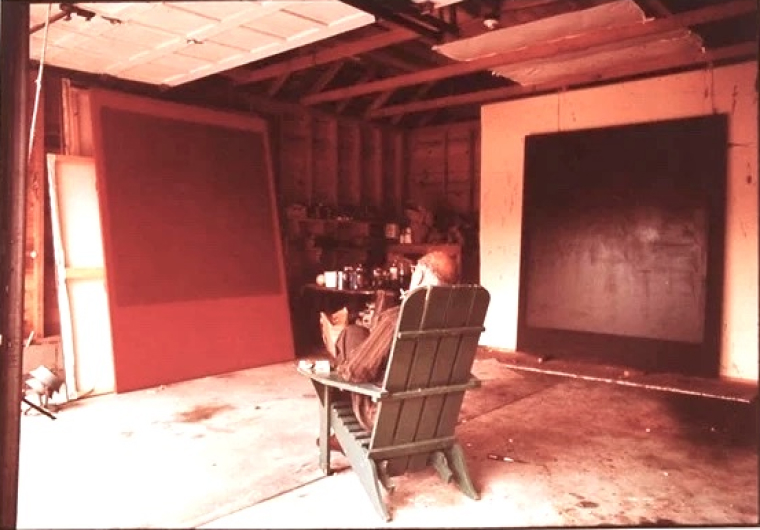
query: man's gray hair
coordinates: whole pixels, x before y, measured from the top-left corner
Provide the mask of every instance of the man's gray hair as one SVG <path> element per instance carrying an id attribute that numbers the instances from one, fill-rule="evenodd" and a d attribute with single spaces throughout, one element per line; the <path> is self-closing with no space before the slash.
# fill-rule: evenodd
<path id="1" fill-rule="evenodd" d="M 417 262 L 417 266 L 424 266 L 437 279 L 437 283 L 441 285 L 450 285 L 459 282 L 459 273 L 456 261 L 448 254 L 442 251 L 432 251 L 421 257 Z"/>

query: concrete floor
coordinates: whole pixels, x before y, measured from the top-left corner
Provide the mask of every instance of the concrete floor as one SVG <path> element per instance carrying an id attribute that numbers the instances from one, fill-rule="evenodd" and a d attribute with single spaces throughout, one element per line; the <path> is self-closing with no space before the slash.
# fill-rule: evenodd
<path id="1" fill-rule="evenodd" d="M 518 363 L 504 355 L 483 351 L 475 362 L 474 373 L 484 381 L 483 388 L 467 393 L 457 431 L 482 500 L 473 501 L 429 471 L 395 479 L 396 491 L 388 498 L 394 520 L 386 525 L 377 516 L 344 458 L 338 455 L 332 460 L 339 472 L 327 478 L 318 471 L 315 441 L 318 425 L 316 399 L 309 381 L 295 373 L 294 361 L 137 392 L 86 399 L 65 405 L 55 421 L 33 414 L 22 417 L 18 528 L 200 527 L 205 528 L 476 527 L 733 525 L 758 523 L 758 403 L 683 394 L 548 373 L 550 368 Z M 510 457 L 523 463 L 490 460 L 488 454 Z"/>

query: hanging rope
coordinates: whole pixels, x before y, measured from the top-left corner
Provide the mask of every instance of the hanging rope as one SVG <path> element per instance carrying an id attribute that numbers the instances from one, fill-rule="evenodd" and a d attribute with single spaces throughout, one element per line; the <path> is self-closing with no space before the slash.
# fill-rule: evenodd
<path id="1" fill-rule="evenodd" d="M 41 94 L 42 81 L 48 37 L 48 33 L 51 16 L 51 10 L 52 4 L 48 3 L 43 39 L 40 61 L 36 83 L 36 91 L 33 108 L 30 133 L 29 137 L 28 154 L 29 159 L 31 159 L 32 149 L 34 142 L 37 117 Z"/>

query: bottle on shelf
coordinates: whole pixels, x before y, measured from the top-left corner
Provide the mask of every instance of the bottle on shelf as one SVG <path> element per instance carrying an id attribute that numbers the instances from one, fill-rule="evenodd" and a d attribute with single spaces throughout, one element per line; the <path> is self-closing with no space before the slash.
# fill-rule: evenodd
<path id="1" fill-rule="evenodd" d="M 365 289 L 369 287 L 369 283 L 365 268 L 360 262 L 355 268 L 354 272 L 356 279 L 356 289 L 361 290 Z"/>
<path id="2" fill-rule="evenodd" d="M 399 266 L 398 261 L 394 260 L 389 266 L 388 273 L 388 287 L 394 290 L 400 288 L 399 279 Z"/>
<path id="3" fill-rule="evenodd" d="M 411 227 L 407 227 L 405 228 L 404 228 L 400 236 L 399 241 L 400 244 L 411 244 L 412 242 L 412 232 Z"/>

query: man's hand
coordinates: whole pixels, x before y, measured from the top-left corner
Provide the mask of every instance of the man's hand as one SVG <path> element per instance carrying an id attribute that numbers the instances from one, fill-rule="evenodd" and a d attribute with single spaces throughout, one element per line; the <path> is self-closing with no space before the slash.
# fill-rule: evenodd
<path id="1" fill-rule="evenodd" d="M 320 312 L 320 324 L 322 335 L 322 339 L 325 346 L 330 355 L 335 359 L 336 353 L 336 342 L 339 335 L 347 325 L 348 321 L 348 309 L 345 307 L 329 316 L 325 312 Z"/>

